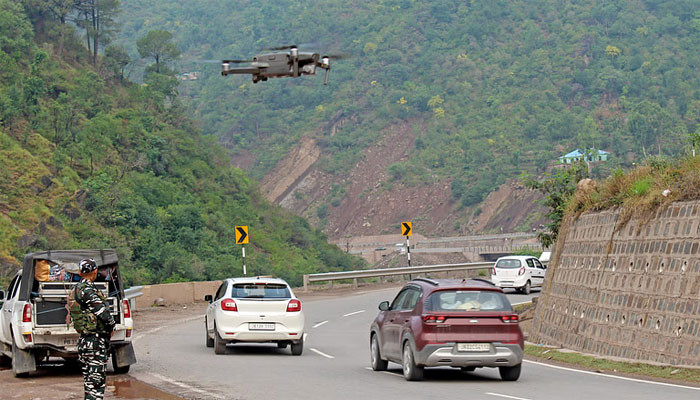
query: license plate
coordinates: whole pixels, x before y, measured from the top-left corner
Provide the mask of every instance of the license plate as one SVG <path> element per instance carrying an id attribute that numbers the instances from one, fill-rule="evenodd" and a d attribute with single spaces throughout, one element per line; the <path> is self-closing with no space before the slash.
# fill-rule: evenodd
<path id="1" fill-rule="evenodd" d="M 457 351 L 464 352 L 489 352 L 491 349 L 491 343 L 457 343 Z"/>
<path id="2" fill-rule="evenodd" d="M 249 323 L 249 330 L 275 330 L 275 324 L 273 323 Z"/>
<path id="3" fill-rule="evenodd" d="M 72 346 L 77 344 L 78 340 L 77 338 L 73 339 L 64 339 L 64 345 L 67 346 Z"/>

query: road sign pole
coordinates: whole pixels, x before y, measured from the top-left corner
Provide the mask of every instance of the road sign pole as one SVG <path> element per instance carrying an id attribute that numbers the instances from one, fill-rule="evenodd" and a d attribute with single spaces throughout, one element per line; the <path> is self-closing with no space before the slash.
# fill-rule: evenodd
<path id="1" fill-rule="evenodd" d="M 245 245 L 242 246 L 242 250 L 243 268 L 243 274 L 245 277 L 247 273 L 246 269 L 245 256 Z"/>
<path id="2" fill-rule="evenodd" d="M 411 264 L 411 261 L 410 246 L 409 236 L 406 236 L 407 248 L 408 265 L 410 268 Z"/>

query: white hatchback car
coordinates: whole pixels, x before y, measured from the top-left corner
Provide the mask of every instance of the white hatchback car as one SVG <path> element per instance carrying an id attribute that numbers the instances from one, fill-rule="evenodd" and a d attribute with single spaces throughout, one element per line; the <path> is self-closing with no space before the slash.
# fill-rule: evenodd
<path id="1" fill-rule="evenodd" d="M 248 342 L 259 343 L 272 342 L 277 343 L 278 348 L 285 348 L 290 344 L 292 355 L 301 355 L 303 351 L 304 331 L 305 320 L 300 300 L 296 298 L 288 284 L 283 279 L 255 277 L 256 278 L 229 278 L 222 283 L 214 297 L 208 295 L 203 298 L 211 303 L 207 307 L 205 320 L 206 346 L 214 348 L 216 354 L 225 354 L 227 343 Z"/>
<path id="2" fill-rule="evenodd" d="M 520 292 L 525 294 L 529 294 L 532 287 L 542 287 L 544 280 L 546 271 L 546 267 L 535 257 L 531 256 L 506 256 L 498 259 L 495 264 L 492 271 L 491 281 L 497 286 L 501 288 L 514 288 Z"/>

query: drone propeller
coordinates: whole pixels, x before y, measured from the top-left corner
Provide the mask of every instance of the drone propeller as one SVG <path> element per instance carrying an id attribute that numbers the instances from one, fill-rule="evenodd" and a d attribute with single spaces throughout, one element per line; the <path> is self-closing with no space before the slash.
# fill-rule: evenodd
<path id="1" fill-rule="evenodd" d="M 339 53 L 337 54 L 326 54 L 322 57 L 326 57 L 329 58 L 333 60 L 339 60 L 346 59 L 350 58 L 350 55 L 343 53 Z"/>
<path id="2" fill-rule="evenodd" d="M 219 62 L 224 63 L 250 63 L 254 61 L 252 60 L 222 60 Z"/>
<path id="3" fill-rule="evenodd" d="M 296 45 L 284 45 L 286 46 L 282 46 L 265 48 L 262 50 L 272 50 L 277 51 L 282 50 L 286 50 L 294 48 L 298 48 L 298 46 Z"/>

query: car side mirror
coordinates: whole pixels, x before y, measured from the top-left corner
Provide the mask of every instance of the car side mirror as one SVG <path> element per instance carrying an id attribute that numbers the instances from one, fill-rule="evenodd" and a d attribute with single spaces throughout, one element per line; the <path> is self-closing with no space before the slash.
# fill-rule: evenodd
<path id="1" fill-rule="evenodd" d="M 210 303 L 211 303 L 213 298 L 212 295 L 205 295 L 204 298 L 204 300 Z"/>
<path id="2" fill-rule="evenodd" d="M 389 303 L 388 301 L 384 301 L 380 303 L 378 308 L 382 311 L 385 311 L 389 310 Z"/>

